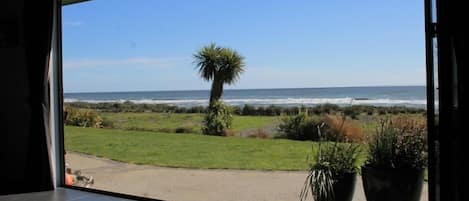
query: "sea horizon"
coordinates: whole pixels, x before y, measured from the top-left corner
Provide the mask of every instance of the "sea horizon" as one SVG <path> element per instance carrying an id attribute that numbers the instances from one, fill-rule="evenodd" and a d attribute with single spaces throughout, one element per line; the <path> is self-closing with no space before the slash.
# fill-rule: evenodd
<path id="1" fill-rule="evenodd" d="M 222 97 L 223 101 L 228 104 L 234 106 L 252 105 L 257 106 L 267 106 L 272 105 L 288 107 L 293 106 L 312 106 L 329 103 L 342 106 L 351 105 L 397 106 L 403 106 L 423 108 L 426 106 L 426 90 L 425 86 L 366 86 L 362 87 L 329 87 L 307 88 L 281 88 L 259 89 L 226 89 Z M 140 91 L 106 92 L 94 92 L 64 93 L 64 102 L 86 102 L 90 103 L 119 102 L 121 103 L 129 101 L 138 104 L 165 104 L 183 107 L 204 106 L 208 105 L 209 94 L 210 90 L 165 90 L 161 91 Z"/>
<path id="2" fill-rule="evenodd" d="M 361 86 L 357 85 L 351 86 L 341 86 L 319 87 L 289 87 L 267 88 L 238 88 L 234 89 L 230 88 L 225 88 L 224 91 L 248 90 L 267 90 L 288 89 L 317 89 L 338 88 L 365 88 L 384 87 L 382 88 L 389 87 L 426 87 L 425 83 L 422 85 L 367 85 Z M 210 91 L 210 89 L 155 89 L 153 90 L 131 90 L 115 91 L 109 90 L 111 91 L 64 91 L 64 94 L 69 94 L 90 93 L 118 93 L 139 92 L 157 92 L 190 91 Z"/>

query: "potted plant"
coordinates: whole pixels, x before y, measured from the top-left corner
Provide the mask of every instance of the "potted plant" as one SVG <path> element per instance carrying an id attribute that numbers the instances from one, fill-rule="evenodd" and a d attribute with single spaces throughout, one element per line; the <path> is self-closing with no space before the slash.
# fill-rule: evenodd
<path id="1" fill-rule="evenodd" d="M 419 201 L 424 177 L 424 172 L 426 165 L 426 125 L 411 119 L 402 117 L 393 120 L 387 119 L 381 121 L 375 133 L 368 142 L 368 146 L 369 152 L 367 161 L 362 167 L 362 177 L 365 194 L 368 201 Z"/>
<path id="2" fill-rule="evenodd" d="M 358 170 L 357 165 L 361 150 L 360 145 L 355 143 L 331 142 L 321 141 L 317 142 L 317 149 L 313 149 L 314 156 L 310 167 L 309 172 L 300 195 L 300 200 L 302 201 L 306 200 L 310 191 L 315 201 L 351 201 L 353 197 L 355 186 L 357 170 Z"/>

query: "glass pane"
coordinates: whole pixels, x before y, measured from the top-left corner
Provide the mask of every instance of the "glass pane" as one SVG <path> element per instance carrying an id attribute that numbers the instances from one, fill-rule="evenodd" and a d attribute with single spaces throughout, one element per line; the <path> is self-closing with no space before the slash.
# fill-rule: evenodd
<path id="1" fill-rule="evenodd" d="M 403 140 L 418 136 L 426 129 L 425 51 L 423 2 L 395 1 L 311 1 L 303 0 L 281 1 L 220 1 L 204 0 L 192 1 L 114 0 L 110 1 L 92 1 L 63 7 L 63 54 L 64 112 L 67 185 L 84 187 L 166 200 L 300 200 L 302 195 L 312 196 L 307 180 L 316 174 L 323 174 L 331 180 L 312 179 L 313 184 L 344 184 L 344 190 L 336 190 L 335 197 L 349 196 L 355 200 L 365 200 L 364 192 L 370 189 L 358 173 L 361 168 L 379 167 L 389 165 L 393 168 L 415 166 L 424 172 L 426 167 L 420 155 L 393 155 L 392 161 L 380 161 L 365 152 L 372 137 L 377 136 L 383 118 L 396 122 L 388 126 L 394 132 L 410 124 L 417 130 L 405 130 L 409 136 L 397 136 Z M 422 200 L 427 200 L 427 183 L 423 182 L 422 191 Z"/>

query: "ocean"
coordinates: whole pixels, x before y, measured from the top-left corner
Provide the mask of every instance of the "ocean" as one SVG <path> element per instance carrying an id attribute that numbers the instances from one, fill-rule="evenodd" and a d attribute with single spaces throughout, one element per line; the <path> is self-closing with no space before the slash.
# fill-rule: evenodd
<path id="1" fill-rule="evenodd" d="M 277 89 L 229 89 L 224 91 L 223 100 L 227 104 L 235 106 L 241 106 L 246 104 L 258 106 L 267 106 L 272 105 L 289 107 L 290 106 L 313 106 L 328 103 L 344 106 L 351 105 L 399 106 L 415 107 L 422 108 L 426 107 L 426 91 L 424 86 L 388 86 L 386 87 L 344 87 L 322 88 L 299 88 Z M 153 91 L 119 92 L 102 92 L 80 93 L 64 93 L 64 102 L 75 102 L 77 101 L 95 103 L 104 102 L 122 102 L 129 101 L 134 103 L 159 104 L 168 104 L 182 107 L 205 106 L 208 104 L 209 90 L 183 90 L 179 91 Z"/>

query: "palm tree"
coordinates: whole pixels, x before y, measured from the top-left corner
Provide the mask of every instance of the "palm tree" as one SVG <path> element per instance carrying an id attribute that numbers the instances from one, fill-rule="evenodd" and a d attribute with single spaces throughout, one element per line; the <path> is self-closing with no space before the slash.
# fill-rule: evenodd
<path id="1" fill-rule="evenodd" d="M 224 84 L 230 85 L 235 83 L 239 79 L 240 75 L 244 70 L 245 65 L 244 62 L 244 58 L 234 50 L 227 48 L 218 46 L 214 43 L 204 47 L 197 52 L 194 56 L 197 67 L 201 77 L 205 80 L 209 81 L 213 80 L 211 88 L 210 97 L 210 102 L 209 107 L 211 107 L 215 101 L 218 101 L 221 97 L 223 93 L 223 88 Z"/>

